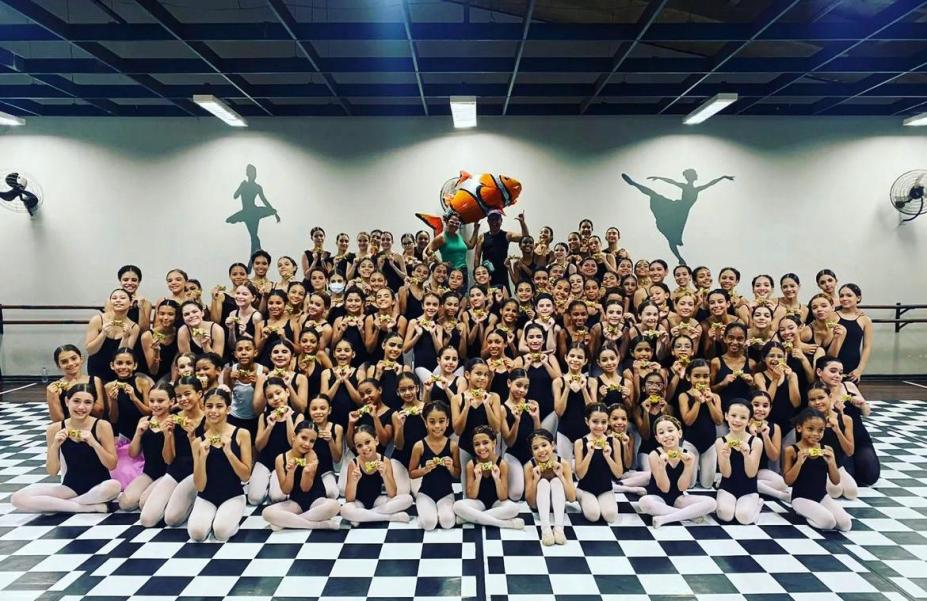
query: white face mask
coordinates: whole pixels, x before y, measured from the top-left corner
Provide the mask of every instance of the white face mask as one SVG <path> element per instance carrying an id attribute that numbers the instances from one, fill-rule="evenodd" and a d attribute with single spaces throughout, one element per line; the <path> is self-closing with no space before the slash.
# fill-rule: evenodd
<path id="1" fill-rule="evenodd" d="M 329 290 L 334 294 L 339 294 L 343 292 L 345 288 L 345 282 L 333 282 L 329 284 Z"/>

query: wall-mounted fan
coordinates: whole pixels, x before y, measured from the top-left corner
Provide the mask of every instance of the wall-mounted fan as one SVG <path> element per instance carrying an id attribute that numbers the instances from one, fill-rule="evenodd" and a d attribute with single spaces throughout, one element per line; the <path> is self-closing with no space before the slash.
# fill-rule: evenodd
<path id="1" fill-rule="evenodd" d="M 890 193 L 890 199 L 893 207 L 905 216 L 903 222 L 911 221 L 927 211 L 927 197 L 927 170 L 912 170 L 901 175 L 893 184 Z"/>

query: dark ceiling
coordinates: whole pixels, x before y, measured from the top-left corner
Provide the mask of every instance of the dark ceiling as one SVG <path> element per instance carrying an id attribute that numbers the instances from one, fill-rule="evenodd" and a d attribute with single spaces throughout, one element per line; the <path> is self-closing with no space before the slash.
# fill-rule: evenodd
<path id="1" fill-rule="evenodd" d="M 737 92 L 740 98 L 726 114 L 771 115 L 910 115 L 927 109 L 927 0 L 148 0 L 0 0 L 0 110 L 24 116 L 181 116 L 206 114 L 191 101 L 193 94 L 214 94 L 245 116 L 350 115 L 447 115 L 449 95 L 476 95 L 481 115 L 686 114 L 716 92 Z"/>

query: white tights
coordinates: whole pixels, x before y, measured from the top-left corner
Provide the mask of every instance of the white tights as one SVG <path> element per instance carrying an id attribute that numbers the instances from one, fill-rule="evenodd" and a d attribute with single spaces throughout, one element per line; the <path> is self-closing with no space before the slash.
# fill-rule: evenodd
<path id="1" fill-rule="evenodd" d="M 34 484 L 15 492 L 10 499 L 12 504 L 17 510 L 33 513 L 105 513 L 107 509 L 106 503 L 113 501 L 120 494 L 121 484 L 116 480 L 112 479 L 99 483 L 84 494 L 79 495 L 69 487 L 62 484 Z"/>
<path id="2" fill-rule="evenodd" d="M 502 457 L 508 467 L 508 487 L 509 499 L 515 502 L 520 501 L 524 494 L 524 466 L 513 456 L 507 453 Z"/>
<path id="3" fill-rule="evenodd" d="M 696 471 L 693 475 L 693 484 L 697 481 L 702 488 L 713 488 L 717 472 L 717 451 L 714 444 L 703 453 L 699 453 L 693 444 L 687 442 L 683 442 L 683 448 L 695 457 L 696 461 Z"/>
<path id="4" fill-rule="evenodd" d="M 416 506 L 418 514 L 418 526 L 425 530 L 433 530 L 440 524 L 441 528 L 446 529 L 453 528 L 456 524 L 456 519 L 454 511 L 454 494 L 449 494 L 440 499 L 436 502 L 427 494 L 420 493 L 416 495 Z"/>
<path id="5" fill-rule="evenodd" d="M 852 528 L 851 517 L 832 497 L 826 496 L 819 502 L 804 498 L 794 498 L 791 503 L 795 512 L 805 518 L 812 527 L 822 530 L 830 530 L 837 529 L 841 531 L 848 531 Z"/>
<path id="6" fill-rule="evenodd" d="M 554 526 L 563 528 L 564 523 L 565 505 L 566 501 L 562 481 L 558 478 L 550 480 L 542 479 L 538 479 L 536 497 L 537 509 L 539 516 L 539 521 L 543 531 L 551 528 L 550 519 L 551 510 L 554 516 Z"/>
<path id="7" fill-rule="evenodd" d="M 612 490 L 596 495 L 577 488 L 576 492 L 579 503 L 585 518 L 591 522 L 596 522 L 601 518 L 607 523 L 612 523 L 618 521 L 618 510 L 617 501 Z"/>
<path id="8" fill-rule="evenodd" d="M 785 482 L 781 475 L 774 471 L 767 469 L 760 469 L 757 474 L 757 484 L 758 492 L 762 495 L 773 497 L 788 502 L 791 497 L 791 488 Z"/>
<path id="9" fill-rule="evenodd" d="M 409 522 L 409 515 L 403 512 L 413 504 L 413 498 L 408 494 L 398 494 L 391 498 L 385 495 L 380 495 L 374 502 L 372 507 L 367 509 L 361 501 L 347 502 L 341 507 L 341 515 L 346 520 L 359 523 L 364 522 L 396 521 L 403 522 Z"/>
<path id="10" fill-rule="evenodd" d="M 282 501 L 286 499 L 287 495 L 283 493 L 275 469 L 273 472 L 266 466 L 259 462 L 255 462 L 251 476 L 246 487 L 248 503 L 252 505 L 260 505 L 269 495 L 269 500 L 274 503 Z"/>
<path id="11" fill-rule="evenodd" d="M 453 508 L 454 513 L 462 519 L 471 523 L 502 528 L 515 528 L 514 518 L 519 514 L 519 508 L 517 504 L 509 500 L 495 502 L 492 507 L 487 509 L 482 501 L 475 499 L 462 499 L 454 503 Z"/>
<path id="12" fill-rule="evenodd" d="M 556 437 L 556 444 L 557 452 L 562 461 L 567 461 L 572 467 L 575 463 L 574 450 L 574 446 L 567 436 L 557 432 Z"/>
<path id="13" fill-rule="evenodd" d="M 301 529 L 330 528 L 338 526 L 332 520 L 340 511 L 339 501 L 325 497 L 315 499 L 308 510 L 304 512 L 299 504 L 294 501 L 288 500 L 268 506 L 262 512 L 263 519 L 273 526 L 281 528 Z"/>
<path id="14" fill-rule="evenodd" d="M 828 477 L 827 484 L 827 491 L 830 496 L 835 499 L 842 497 L 852 501 L 858 497 L 858 486 L 855 480 L 844 467 L 839 467 L 840 481 L 836 486 Z"/>
<path id="15" fill-rule="evenodd" d="M 717 490 L 716 504 L 717 503 L 716 513 L 719 518 L 726 522 L 732 522 L 735 518 L 738 523 L 746 525 L 756 523 L 763 506 L 763 502 L 758 493 L 752 493 L 740 497 L 736 497 L 726 490 Z"/>
<path id="16" fill-rule="evenodd" d="M 642 512 L 654 516 L 653 521 L 654 526 L 658 527 L 668 523 L 703 517 L 715 511 L 717 504 L 714 498 L 700 495 L 680 495 L 672 506 L 668 505 L 663 498 L 657 495 L 646 495 L 640 499 L 639 505 Z"/>
<path id="17" fill-rule="evenodd" d="M 147 498 L 153 490 L 155 482 L 146 474 L 142 473 L 132 481 L 118 497 L 119 508 L 125 511 L 135 511 L 145 504 Z"/>
<path id="18" fill-rule="evenodd" d="M 339 492 L 336 476 L 334 472 L 327 472 L 322 475 L 322 480 L 326 493 L 326 498 L 338 500 Z"/>
<path id="19" fill-rule="evenodd" d="M 421 485 L 421 478 L 411 479 L 405 465 L 395 459 L 390 459 L 393 471 L 393 475 L 397 488 L 397 494 L 402 495 L 414 495 L 418 493 Z"/>
<path id="20" fill-rule="evenodd" d="M 192 474 L 178 483 L 170 474 L 166 474 L 155 483 L 141 512 L 140 522 L 143 527 L 154 527 L 163 518 L 167 526 L 174 527 L 181 525 L 186 521 L 192 509 L 197 493 Z"/>
<path id="21" fill-rule="evenodd" d="M 246 496 L 242 494 L 225 501 L 217 508 L 213 503 L 197 495 L 188 522 L 188 532 L 191 539 L 197 542 L 205 541 L 212 532 L 216 540 L 224 542 L 237 533 L 246 503 Z"/>

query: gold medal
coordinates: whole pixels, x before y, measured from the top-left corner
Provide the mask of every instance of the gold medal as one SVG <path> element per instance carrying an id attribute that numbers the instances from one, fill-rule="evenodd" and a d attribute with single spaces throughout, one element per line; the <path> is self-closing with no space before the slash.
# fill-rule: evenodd
<path id="1" fill-rule="evenodd" d="M 810 449 L 809 449 L 808 453 L 809 457 L 811 457 L 815 458 L 823 456 L 823 449 L 819 447 L 815 447 Z"/>
<path id="2" fill-rule="evenodd" d="M 492 470 L 493 464 L 492 462 L 483 462 L 478 465 L 480 465 L 480 469 L 484 472 L 489 472 Z"/>

